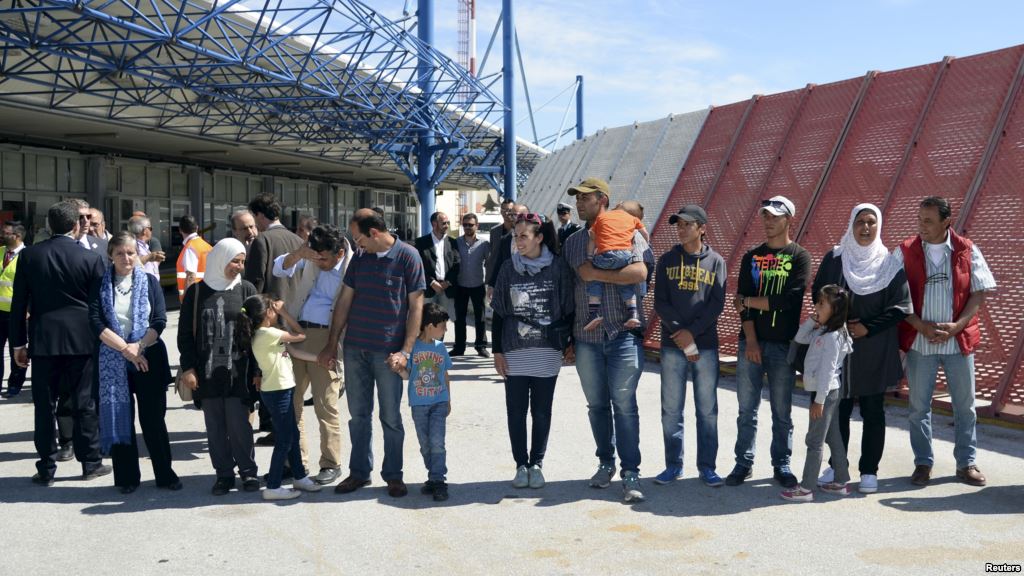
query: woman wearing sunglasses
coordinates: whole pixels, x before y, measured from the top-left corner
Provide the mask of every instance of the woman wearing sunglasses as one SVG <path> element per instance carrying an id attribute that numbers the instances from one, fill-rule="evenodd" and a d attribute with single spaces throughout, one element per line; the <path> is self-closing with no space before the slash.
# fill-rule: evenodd
<path id="1" fill-rule="evenodd" d="M 520 214 L 513 229 L 516 251 L 502 266 L 498 273 L 493 293 L 492 306 L 494 312 L 492 341 L 496 371 L 505 379 L 506 403 L 509 433 L 516 470 L 512 485 L 517 488 L 540 488 L 545 484 L 542 469 L 551 421 L 551 410 L 555 385 L 567 343 L 560 339 L 558 326 L 572 326 L 574 301 L 571 271 L 562 259 L 557 257 L 557 234 L 551 222 L 543 222 L 539 214 Z M 532 445 L 528 451 L 526 419 L 528 408 L 532 416 Z"/>

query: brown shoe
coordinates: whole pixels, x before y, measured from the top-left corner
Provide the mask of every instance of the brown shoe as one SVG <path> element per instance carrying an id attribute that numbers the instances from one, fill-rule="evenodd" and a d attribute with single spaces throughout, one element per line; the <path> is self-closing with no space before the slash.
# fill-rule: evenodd
<path id="1" fill-rule="evenodd" d="M 973 486 L 985 486 L 987 481 L 985 477 L 976 466 L 972 464 L 962 469 L 958 469 L 956 472 L 956 477 L 963 482 Z"/>
<path id="2" fill-rule="evenodd" d="M 408 492 L 406 484 L 400 480 L 387 480 L 388 490 L 388 495 L 394 498 L 398 498 L 406 496 Z"/>
<path id="3" fill-rule="evenodd" d="M 912 484 L 919 486 L 928 486 L 930 479 L 931 466 L 923 465 L 917 465 L 911 477 Z"/>
<path id="4" fill-rule="evenodd" d="M 353 492 L 360 488 L 370 484 L 370 479 L 359 479 L 352 476 L 349 476 L 336 485 L 334 492 L 337 494 L 345 494 Z"/>

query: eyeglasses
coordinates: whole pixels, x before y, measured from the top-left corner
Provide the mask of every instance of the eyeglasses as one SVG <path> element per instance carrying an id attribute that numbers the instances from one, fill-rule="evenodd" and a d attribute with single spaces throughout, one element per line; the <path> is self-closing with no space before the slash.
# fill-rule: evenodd
<path id="1" fill-rule="evenodd" d="M 543 220 L 541 215 L 535 213 L 529 212 L 531 213 L 518 214 L 516 220 L 517 223 L 522 222 L 527 222 L 533 224 L 543 224 Z"/>
<path id="2" fill-rule="evenodd" d="M 782 210 L 791 216 L 793 215 L 789 208 L 784 202 L 777 200 L 765 200 L 760 203 L 762 208 L 766 207 L 770 207 Z"/>

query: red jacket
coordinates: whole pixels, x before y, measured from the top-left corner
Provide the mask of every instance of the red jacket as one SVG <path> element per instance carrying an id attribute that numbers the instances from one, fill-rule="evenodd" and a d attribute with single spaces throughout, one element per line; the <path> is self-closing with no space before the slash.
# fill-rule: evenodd
<path id="1" fill-rule="evenodd" d="M 953 288 L 953 321 L 960 317 L 971 294 L 971 260 L 973 244 L 971 240 L 960 236 L 950 229 L 949 233 L 952 246 L 951 264 Z M 915 312 L 919 314 L 923 306 L 925 285 L 927 280 L 924 250 L 920 236 L 914 236 L 904 241 L 900 246 L 903 255 L 905 271 L 909 285 Z M 977 317 L 973 316 L 965 329 L 955 336 L 963 355 L 970 355 L 980 341 L 980 331 Z M 908 322 L 902 321 L 899 325 L 900 348 L 905 352 L 910 350 L 918 333 Z"/>

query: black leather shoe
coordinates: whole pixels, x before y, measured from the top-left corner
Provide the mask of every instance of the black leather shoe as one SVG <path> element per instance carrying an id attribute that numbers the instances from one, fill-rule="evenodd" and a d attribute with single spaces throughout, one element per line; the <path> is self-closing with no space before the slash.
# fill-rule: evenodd
<path id="1" fill-rule="evenodd" d="M 311 396 L 311 398 L 305 399 L 303 403 L 303 406 L 314 406 L 314 400 Z"/>
<path id="2" fill-rule="evenodd" d="M 484 348 L 477 348 L 477 353 L 480 357 L 489 358 L 491 357 L 491 354 L 488 349 Z"/>
<path id="3" fill-rule="evenodd" d="M 463 349 L 458 349 L 454 348 L 449 352 L 449 356 L 452 357 L 464 356 L 465 354 L 465 350 Z"/>
<path id="4" fill-rule="evenodd" d="M 752 478 L 752 469 L 737 465 L 725 479 L 725 484 L 728 486 L 737 486 L 743 483 L 747 479 Z"/>
<path id="5" fill-rule="evenodd" d="M 102 476 L 109 475 L 112 471 L 111 466 L 101 464 L 95 468 L 83 474 L 82 479 L 86 481 L 90 481 L 98 478 Z"/>
<path id="6" fill-rule="evenodd" d="M 230 478 L 218 478 L 213 486 L 211 491 L 214 496 L 222 496 L 228 494 L 231 489 L 235 487 L 235 481 L 234 476 Z"/>
<path id="7" fill-rule="evenodd" d="M 38 473 L 33 475 L 31 479 L 32 483 L 43 486 L 52 486 L 54 482 L 54 478 L 51 476 L 45 476 Z"/>
<path id="8" fill-rule="evenodd" d="M 131 484 L 133 485 L 120 486 L 120 493 L 126 495 L 134 493 L 138 489 L 139 485 L 137 484 Z"/>
<path id="9" fill-rule="evenodd" d="M 74 453 L 73 446 L 71 443 L 60 446 L 56 457 L 56 461 L 61 462 L 65 462 L 70 461 L 74 459 Z"/>
<path id="10" fill-rule="evenodd" d="M 169 484 L 162 485 L 158 485 L 158 488 L 164 489 L 172 491 L 178 491 L 182 489 L 183 485 L 179 479 Z"/>
<path id="11" fill-rule="evenodd" d="M 264 446 L 273 447 L 275 442 L 274 435 L 272 431 L 266 435 L 260 438 L 255 441 L 255 445 L 260 446 Z"/>
<path id="12" fill-rule="evenodd" d="M 359 479 L 349 476 L 336 485 L 334 491 L 337 494 L 345 494 L 353 492 L 360 488 L 370 484 L 370 479 Z"/>
<path id="13" fill-rule="evenodd" d="M 448 485 L 443 482 L 439 482 L 436 486 L 433 492 L 433 501 L 439 502 L 448 500 L 449 496 L 448 489 Z"/>
<path id="14" fill-rule="evenodd" d="M 790 466 L 785 465 L 774 468 L 774 479 L 779 482 L 780 485 L 786 488 L 794 488 L 800 483 L 796 477 L 792 472 Z"/>
<path id="15" fill-rule="evenodd" d="M 420 493 L 424 495 L 433 495 L 437 489 L 438 483 L 428 480 L 420 487 Z"/>

